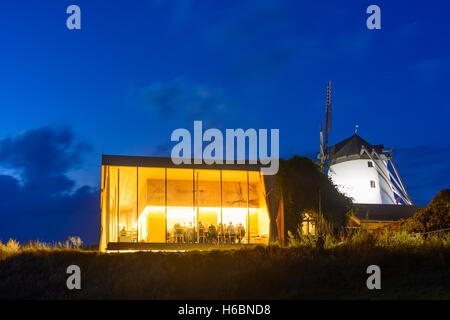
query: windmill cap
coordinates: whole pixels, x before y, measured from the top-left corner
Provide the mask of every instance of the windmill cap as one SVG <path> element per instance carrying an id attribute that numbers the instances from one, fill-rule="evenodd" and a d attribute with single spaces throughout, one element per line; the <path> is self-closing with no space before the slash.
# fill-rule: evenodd
<path id="1" fill-rule="evenodd" d="M 366 154 L 361 152 L 363 147 L 370 153 L 374 150 L 374 151 L 381 155 L 385 147 L 382 145 L 373 145 L 369 143 L 358 135 L 354 133 L 354 135 L 330 147 L 329 152 L 329 156 L 330 164 L 333 164 L 344 161 L 358 159 L 370 159 Z"/>

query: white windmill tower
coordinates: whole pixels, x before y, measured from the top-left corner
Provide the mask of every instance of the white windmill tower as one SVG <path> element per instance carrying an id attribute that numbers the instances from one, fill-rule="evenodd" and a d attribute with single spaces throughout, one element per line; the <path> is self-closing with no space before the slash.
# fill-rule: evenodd
<path id="1" fill-rule="evenodd" d="M 328 168 L 328 175 L 337 187 L 339 191 L 352 198 L 354 203 L 381 204 L 399 204 L 403 203 L 412 206 L 412 202 L 392 160 L 392 149 L 386 150 L 383 145 L 372 145 L 358 135 L 356 125 L 354 135 L 328 148 L 328 133 L 331 127 L 331 84 L 329 82 L 327 92 L 327 100 L 325 126 L 325 131 L 320 130 L 320 152 L 318 156 L 320 160 L 324 173 Z"/>

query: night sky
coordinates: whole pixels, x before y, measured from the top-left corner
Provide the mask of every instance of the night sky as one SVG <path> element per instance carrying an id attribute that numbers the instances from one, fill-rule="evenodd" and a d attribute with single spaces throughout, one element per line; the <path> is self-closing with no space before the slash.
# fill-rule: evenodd
<path id="1" fill-rule="evenodd" d="M 319 124 L 324 121 L 326 85 L 331 79 L 333 111 L 330 145 L 352 136 L 357 123 L 361 137 L 373 144 L 381 144 L 393 149 L 394 160 L 414 203 L 424 205 L 441 189 L 448 188 L 450 145 L 448 140 L 450 60 L 449 1 L 276 1 L 260 0 L 238 1 L 175 0 L 127 1 L 5 1 L 0 7 L 0 116 L 0 239 L 6 241 L 11 237 L 20 240 L 64 240 L 67 235 L 78 235 L 88 244 L 97 242 L 99 235 L 99 195 L 101 154 L 116 154 L 170 156 L 170 133 L 177 128 L 193 129 L 193 120 L 202 120 L 204 128 L 280 128 L 280 157 L 287 158 L 296 155 L 315 157 L 319 148 Z M 66 9 L 71 3 L 81 7 L 81 30 L 68 30 Z M 371 3 L 381 7 L 381 30 L 368 30 L 366 9 Z"/>

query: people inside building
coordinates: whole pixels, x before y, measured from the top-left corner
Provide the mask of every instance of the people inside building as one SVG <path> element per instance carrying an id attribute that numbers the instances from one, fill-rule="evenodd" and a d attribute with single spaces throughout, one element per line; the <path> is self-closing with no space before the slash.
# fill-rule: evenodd
<path id="1" fill-rule="evenodd" d="M 218 226 L 218 241 L 219 243 L 223 243 L 224 241 L 224 229 L 221 223 L 219 223 Z"/>
<path id="2" fill-rule="evenodd" d="M 228 224 L 224 223 L 218 223 L 217 226 L 213 223 L 209 224 L 203 224 L 200 220 L 198 224 L 198 230 L 193 222 L 191 220 L 186 227 L 186 222 L 176 223 L 174 224 L 172 230 L 167 232 L 167 241 L 177 243 L 194 243 L 225 244 L 246 243 L 246 230 L 242 223 L 234 224 L 230 221 Z M 120 232 L 126 232 L 123 228 Z"/>
<path id="3" fill-rule="evenodd" d="M 239 243 L 244 242 L 245 238 L 245 229 L 243 225 L 241 224 L 243 223 L 239 223 L 238 227 L 237 228 L 237 238 Z"/>
<path id="4" fill-rule="evenodd" d="M 176 243 L 180 243 L 184 242 L 184 235 L 183 228 L 182 228 L 180 223 L 176 223 L 173 228 L 174 238 L 174 239 Z"/>
<path id="5" fill-rule="evenodd" d="M 205 228 L 201 221 L 199 223 L 199 243 L 204 243 L 205 241 Z"/>
<path id="6" fill-rule="evenodd" d="M 217 239 L 217 232 L 216 228 L 212 223 L 208 228 L 207 241 L 210 243 L 216 243 Z"/>
<path id="7" fill-rule="evenodd" d="M 185 241 L 188 243 L 194 243 L 195 241 L 195 234 L 194 229 L 192 223 L 193 222 L 189 222 L 189 227 L 187 227 L 186 232 L 186 237 Z"/>
<path id="8" fill-rule="evenodd" d="M 229 243 L 234 243 L 236 238 L 236 229 L 234 225 L 230 222 L 227 228 L 227 232 L 229 236 Z"/>

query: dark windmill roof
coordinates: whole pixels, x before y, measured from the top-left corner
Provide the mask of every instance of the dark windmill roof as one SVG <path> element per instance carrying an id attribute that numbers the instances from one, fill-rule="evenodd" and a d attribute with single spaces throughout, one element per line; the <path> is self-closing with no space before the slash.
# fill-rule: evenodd
<path id="1" fill-rule="evenodd" d="M 365 154 L 361 156 L 361 150 L 363 146 L 370 152 L 374 150 L 379 154 L 383 153 L 384 145 L 372 145 L 366 141 L 356 134 L 330 147 L 329 152 L 329 159 L 331 164 L 347 160 L 350 160 L 347 158 L 362 158 L 364 159 L 369 157 Z"/>

